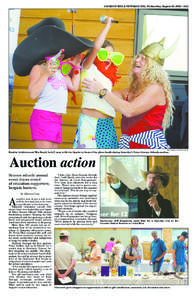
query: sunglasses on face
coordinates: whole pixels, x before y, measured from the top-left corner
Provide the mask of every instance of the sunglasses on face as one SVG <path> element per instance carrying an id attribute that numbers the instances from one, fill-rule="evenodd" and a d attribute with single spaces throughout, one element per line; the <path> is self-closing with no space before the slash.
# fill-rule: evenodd
<path id="1" fill-rule="evenodd" d="M 62 62 L 58 59 L 56 59 L 55 66 L 56 64 L 56 68 L 60 68 L 61 74 L 64 76 L 68 76 L 74 68 L 75 69 L 81 69 L 81 66 L 77 67 L 76 67 L 69 62 Z M 52 57 L 45 57 L 46 60 L 48 60 L 52 59 Z"/>
<path id="2" fill-rule="evenodd" d="M 109 56 L 111 61 L 114 65 L 118 66 L 123 62 L 124 56 L 122 53 L 118 52 L 108 52 L 108 50 L 104 48 L 101 48 L 98 53 L 97 56 L 100 61 L 106 61 Z"/>

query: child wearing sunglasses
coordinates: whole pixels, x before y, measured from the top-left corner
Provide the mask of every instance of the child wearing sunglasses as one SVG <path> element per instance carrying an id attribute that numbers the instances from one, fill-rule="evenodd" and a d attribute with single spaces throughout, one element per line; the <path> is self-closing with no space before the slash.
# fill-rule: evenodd
<path id="1" fill-rule="evenodd" d="M 97 95 L 86 92 L 82 88 L 82 102 L 81 113 L 79 119 L 73 148 L 88 148 L 113 149 L 118 148 L 118 142 L 113 120 L 115 116 L 115 111 L 113 107 L 103 99 L 103 95 Z M 86 55 L 82 63 L 81 78 L 81 82 L 86 78 L 93 80 L 93 78 L 103 83 L 104 87 L 103 93 L 105 93 L 112 90 L 112 86 L 117 82 L 120 77 L 117 74 L 118 66 L 122 63 L 124 56 L 118 52 L 114 52 L 114 47 L 109 41 L 105 40 L 107 34 L 112 24 L 113 19 L 109 17 L 103 29 L 94 41 L 94 47 Z"/>
<path id="2" fill-rule="evenodd" d="M 59 143 L 62 143 L 62 114 L 66 114 L 66 110 L 68 98 L 68 89 L 74 92 L 78 90 L 80 82 L 80 70 L 81 54 L 75 56 L 71 62 L 62 62 L 64 55 L 61 50 L 61 54 L 53 58 L 51 57 L 45 57 L 45 61 L 43 61 L 33 67 L 30 73 L 29 80 L 29 95 L 31 99 L 36 99 L 38 96 L 38 101 L 36 102 L 31 116 L 30 123 L 32 138 L 35 142 L 36 148 L 58 148 Z"/>

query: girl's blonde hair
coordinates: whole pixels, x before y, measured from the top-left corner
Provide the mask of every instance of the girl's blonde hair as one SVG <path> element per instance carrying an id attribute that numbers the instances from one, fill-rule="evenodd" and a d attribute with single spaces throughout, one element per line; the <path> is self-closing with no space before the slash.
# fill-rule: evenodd
<path id="1" fill-rule="evenodd" d="M 172 91 L 170 81 L 169 82 L 168 76 L 165 70 L 163 70 L 161 66 L 149 57 L 145 57 L 146 61 L 146 63 L 141 75 L 141 82 L 140 86 L 139 86 L 137 78 L 133 71 L 135 64 L 136 57 L 132 60 L 129 75 L 129 88 L 130 92 L 135 94 L 137 95 L 142 93 L 148 85 L 155 83 L 156 83 L 160 84 L 163 88 L 165 93 L 167 106 L 163 121 L 163 127 L 164 131 L 169 127 L 172 125 L 173 119 L 173 111 L 174 109 Z"/>

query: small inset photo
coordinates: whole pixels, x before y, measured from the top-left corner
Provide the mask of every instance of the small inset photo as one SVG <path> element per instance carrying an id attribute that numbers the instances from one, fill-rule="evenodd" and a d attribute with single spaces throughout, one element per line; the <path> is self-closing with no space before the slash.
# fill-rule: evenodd
<path id="1" fill-rule="evenodd" d="M 100 215 L 101 218 L 168 218 L 179 218 L 179 156 L 101 156 L 100 161 L 100 173 L 101 181 L 100 186 L 101 192 Z"/>

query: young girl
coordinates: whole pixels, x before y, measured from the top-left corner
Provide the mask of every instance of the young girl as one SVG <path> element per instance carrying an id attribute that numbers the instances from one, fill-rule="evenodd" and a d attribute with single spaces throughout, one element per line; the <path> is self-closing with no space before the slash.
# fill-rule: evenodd
<path id="1" fill-rule="evenodd" d="M 29 96 L 33 99 L 39 97 L 34 107 L 30 122 L 32 138 L 35 142 L 36 148 L 57 148 L 62 141 L 62 114 L 66 114 L 66 110 L 68 95 L 68 90 L 77 91 L 80 83 L 80 66 L 81 56 L 79 54 L 94 46 L 93 42 L 84 38 L 75 36 L 66 31 L 63 21 L 54 17 L 49 17 L 30 27 L 27 31 L 27 37 L 19 44 L 14 52 L 13 59 L 13 66 L 15 73 L 19 76 L 25 76 L 29 75 Z M 71 63 L 62 63 L 62 59 L 68 59 L 74 57 Z M 58 63 L 53 65 L 51 61 L 54 54 L 58 54 L 54 60 Z"/>
<path id="2" fill-rule="evenodd" d="M 35 65 L 32 69 L 29 78 L 29 95 L 31 99 L 39 98 L 35 105 L 31 116 L 30 123 L 32 138 L 35 142 L 36 148 L 58 148 L 59 143 L 62 143 L 62 114 L 66 113 L 67 102 L 68 98 L 68 90 L 77 91 L 79 87 L 80 79 L 80 75 L 79 68 L 81 60 L 81 55 L 77 55 L 71 63 L 77 68 L 73 72 L 72 77 L 68 76 L 64 76 L 61 74 L 61 70 L 51 63 L 51 59 L 40 65 Z M 62 61 L 64 54 L 61 54 L 60 60 Z"/>
<path id="3" fill-rule="evenodd" d="M 115 109 L 103 99 L 101 95 L 96 95 L 82 91 L 82 98 L 83 96 L 81 113 L 79 119 L 78 126 L 74 142 L 74 148 L 117 148 L 118 146 L 117 138 L 113 120 L 115 116 Z M 109 17 L 103 29 L 94 41 L 94 46 L 90 52 L 86 56 L 82 65 L 81 80 L 86 78 L 95 79 L 103 83 L 105 88 L 103 92 L 111 91 L 113 85 L 120 78 L 116 74 L 118 68 L 117 66 L 123 61 L 123 55 L 120 53 L 115 53 L 113 45 L 109 42 L 104 40 L 111 26 L 111 22 L 113 19 Z M 119 57 L 119 61 L 116 59 Z"/>

